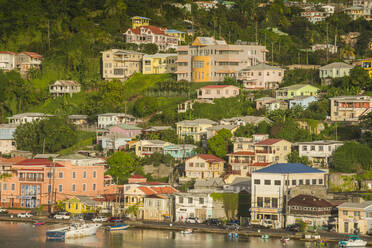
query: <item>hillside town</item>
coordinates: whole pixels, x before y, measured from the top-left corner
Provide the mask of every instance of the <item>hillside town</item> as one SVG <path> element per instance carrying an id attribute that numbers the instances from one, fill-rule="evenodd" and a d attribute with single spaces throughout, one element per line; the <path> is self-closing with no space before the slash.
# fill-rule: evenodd
<path id="1" fill-rule="evenodd" d="M 254 1 L 240 1 L 171 1 L 159 5 L 191 19 L 174 19 L 187 24 L 164 24 L 161 7 L 157 16 L 140 10 L 138 3 L 128 3 L 123 12 L 137 14 L 123 16 L 113 10 L 119 6 L 107 7 L 108 23 L 116 18 L 123 21 L 114 38 L 108 38 L 102 33 L 85 47 L 86 53 L 76 53 L 79 40 L 73 41 L 64 48 L 72 53 L 65 55 L 58 49 L 57 27 L 47 19 L 42 45 L 1 45 L 0 62 L 0 218 L 26 215 L 71 217 L 88 216 L 126 219 L 140 223 L 193 224 L 193 228 L 206 224 L 223 228 L 290 231 L 316 234 L 320 231 L 336 234 L 372 235 L 372 0 L 332 1 Z M 222 18 L 225 14 L 244 9 L 246 14 L 253 10 L 259 13 L 250 19 L 249 35 L 238 35 L 237 24 Z M 77 30 L 87 36 L 89 32 L 107 24 L 86 25 L 85 20 L 74 17 L 71 30 Z M 286 15 L 266 17 L 264 26 L 259 19 L 259 15 L 281 12 L 274 8 L 282 8 Z M 217 14 L 207 27 L 202 17 Z M 306 42 L 292 50 L 291 43 L 300 44 L 303 30 Z M 89 13 L 92 19 L 100 12 Z M 227 22 L 231 29 L 222 30 Z"/>

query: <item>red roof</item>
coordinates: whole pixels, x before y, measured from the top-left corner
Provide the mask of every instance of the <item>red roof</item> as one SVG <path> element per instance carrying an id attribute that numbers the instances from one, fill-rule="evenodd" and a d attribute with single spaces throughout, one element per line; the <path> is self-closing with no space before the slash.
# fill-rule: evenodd
<path id="1" fill-rule="evenodd" d="M 135 178 L 139 179 L 142 178 L 146 178 L 141 175 L 135 174 L 130 177 L 131 178 Z"/>
<path id="2" fill-rule="evenodd" d="M 40 168 L 23 168 L 18 170 L 22 171 L 44 171 L 44 169 Z"/>
<path id="3" fill-rule="evenodd" d="M 42 59 L 43 59 L 43 56 L 37 53 L 33 52 L 21 52 L 33 58 Z"/>
<path id="4" fill-rule="evenodd" d="M 253 163 L 252 166 L 259 166 L 264 167 L 269 165 L 272 163 L 263 163 L 255 162 L 257 163 Z"/>
<path id="5" fill-rule="evenodd" d="M 7 54 L 16 55 L 16 53 L 15 52 L 5 51 L 0 51 L 0 54 Z"/>
<path id="6" fill-rule="evenodd" d="M 234 85 L 209 85 L 207 86 L 202 87 L 203 89 L 206 88 L 224 88 L 229 87 Z"/>
<path id="7" fill-rule="evenodd" d="M 254 152 L 246 151 L 240 151 L 236 152 L 228 154 L 229 155 L 255 155 L 255 153 Z"/>
<path id="8" fill-rule="evenodd" d="M 148 26 L 144 26 L 138 27 L 134 29 L 130 28 L 129 30 L 133 33 L 138 35 L 141 34 L 141 28 L 145 28 L 146 29 L 145 32 L 147 32 L 149 30 L 153 33 L 155 34 L 166 35 L 165 32 L 165 30 L 167 29 L 158 27 L 150 25 Z"/>
<path id="9" fill-rule="evenodd" d="M 144 186 L 140 186 L 137 188 L 147 195 L 150 195 L 155 194 L 157 193 L 148 187 Z"/>
<path id="10" fill-rule="evenodd" d="M 224 160 L 214 155 L 210 154 L 199 154 L 194 156 L 191 158 L 195 157 L 199 157 L 207 161 L 208 162 L 225 162 Z"/>
<path id="11" fill-rule="evenodd" d="M 48 167 L 52 166 L 51 165 L 51 161 L 47 159 L 26 159 L 24 160 L 19 162 L 14 165 L 18 165 L 35 166 L 40 166 L 40 165 Z M 65 167 L 62 164 L 56 163 L 55 162 L 55 167 Z"/>
<path id="12" fill-rule="evenodd" d="M 27 158 L 21 157 L 15 157 L 11 158 L 0 158 L 0 162 L 9 163 L 14 163 L 14 164 L 22 161 L 26 159 Z"/>
<path id="13" fill-rule="evenodd" d="M 153 190 L 158 194 L 171 194 L 179 191 L 177 191 L 177 190 L 170 186 L 167 186 L 163 187 L 151 187 L 152 191 Z"/>
<path id="14" fill-rule="evenodd" d="M 160 182 L 145 182 L 140 184 L 154 185 L 162 185 L 166 183 Z"/>
<path id="15" fill-rule="evenodd" d="M 267 139 L 265 140 L 264 140 L 260 142 L 256 143 L 256 145 L 272 145 L 278 142 L 284 140 L 282 139 Z"/>

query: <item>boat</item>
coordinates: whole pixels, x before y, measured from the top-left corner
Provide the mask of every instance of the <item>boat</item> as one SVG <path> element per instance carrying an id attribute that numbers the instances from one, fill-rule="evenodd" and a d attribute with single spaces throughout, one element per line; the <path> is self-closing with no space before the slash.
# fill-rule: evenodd
<path id="1" fill-rule="evenodd" d="M 263 239 L 269 239 L 271 237 L 267 234 L 263 235 L 260 237 Z"/>
<path id="2" fill-rule="evenodd" d="M 191 234 L 192 233 L 192 229 L 189 228 L 189 229 L 182 230 L 181 233 L 182 234 Z"/>
<path id="3" fill-rule="evenodd" d="M 35 222 L 37 223 L 33 223 L 33 225 L 38 226 L 44 225 L 46 223 L 44 222 Z"/>
<path id="4" fill-rule="evenodd" d="M 361 240 L 358 235 L 350 235 L 348 240 L 342 240 L 338 242 L 338 246 L 341 247 L 366 247 L 367 243 L 367 241 Z"/>
<path id="5" fill-rule="evenodd" d="M 90 224 L 82 223 L 74 223 L 69 226 L 62 227 L 57 229 L 49 230 L 46 232 L 46 236 L 48 240 L 64 240 L 70 238 L 76 238 L 88 236 L 95 235 L 97 231 L 102 224 L 94 223 Z"/>
<path id="6" fill-rule="evenodd" d="M 114 231 L 127 230 L 129 226 L 130 225 L 124 224 L 116 224 L 118 225 L 110 226 L 109 226 L 107 230 L 110 231 Z"/>
<path id="7" fill-rule="evenodd" d="M 291 239 L 287 237 L 287 238 L 282 237 L 280 240 L 282 241 L 280 242 L 286 243 Z"/>
<path id="8" fill-rule="evenodd" d="M 238 238 L 239 237 L 238 233 L 234 232 L 230 232 L 228 235 L 230 239 L 234 238 Z"/>

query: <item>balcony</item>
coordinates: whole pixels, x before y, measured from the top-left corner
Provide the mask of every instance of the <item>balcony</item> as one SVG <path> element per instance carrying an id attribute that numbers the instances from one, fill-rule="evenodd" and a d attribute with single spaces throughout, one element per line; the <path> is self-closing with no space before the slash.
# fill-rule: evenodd
<path id="1" fill-rule="evenodd" d="M 274 151 L 270 150 L 257 150 L 254 152 L 258 153 L 267 154 L 275 154 L 275 149 Z"/>
<path id="2" fill-rule="evenodd" d="M 43 178 L 33 178 L 21 177 L 20 176 L 19 181 L 32 182 L 42 182 L 44 181 Z"/>
<path id="3" fill-rule="evenodd" d="M 234 159 L 236 160 L 231 160 L 230 163 L 241 163 L 250 164 L 253 162 L 249 160 L 242 160 Z"/>

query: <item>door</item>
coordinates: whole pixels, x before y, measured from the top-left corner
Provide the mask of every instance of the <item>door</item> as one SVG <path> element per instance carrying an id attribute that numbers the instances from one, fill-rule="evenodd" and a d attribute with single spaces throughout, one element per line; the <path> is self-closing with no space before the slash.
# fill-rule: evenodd
<path id="1" fill-rule="evenodd" d="M 344 222 L 344 233 L 348 233 L 349 231 L 348 232 L 349 228 L 349 223 L 348 222 Z"/>

